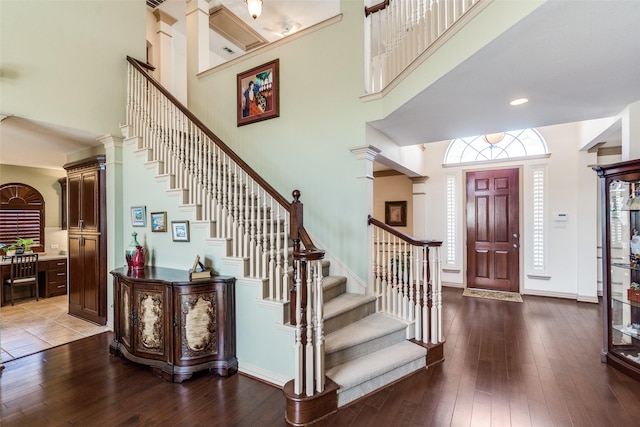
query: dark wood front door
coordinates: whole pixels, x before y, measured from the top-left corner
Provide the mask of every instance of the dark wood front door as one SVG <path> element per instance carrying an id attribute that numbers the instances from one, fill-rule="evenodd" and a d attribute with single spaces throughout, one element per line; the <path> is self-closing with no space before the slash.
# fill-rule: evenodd
<path id="1" fill-rule="evenodd" d="M 519 173 L 518 169 L 495 170 L 470 172 L 466 173 L 467 201 L 467 287 L 494 290 L 519 292 Z"/>

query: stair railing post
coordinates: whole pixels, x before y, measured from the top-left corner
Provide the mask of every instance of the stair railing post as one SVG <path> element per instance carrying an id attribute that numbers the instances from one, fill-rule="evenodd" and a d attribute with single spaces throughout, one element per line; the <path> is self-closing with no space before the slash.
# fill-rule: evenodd
<path id="1" fill-rule="evenodd" d="M 300 195 L 300 190 L 294 190 L 292 194 L 294 199 L 290 208 L 290 235 L 293 242 L 293 251 L 294 255 L 293 270 L 294 279 L 296 278 L 298 274 L 297 270 L 300 266 L 295 261 L 295 253 L 300 251 L 300 228 L 302 227 L 303 217 L 303 204 L 299 201 Z M 290 291 L 290 301 L 296 301 L 298 280 L 294 280 Z M 290 322 L 295 325 L 297 321 L 296 308 L 293 304 L 290 304 Z"/>

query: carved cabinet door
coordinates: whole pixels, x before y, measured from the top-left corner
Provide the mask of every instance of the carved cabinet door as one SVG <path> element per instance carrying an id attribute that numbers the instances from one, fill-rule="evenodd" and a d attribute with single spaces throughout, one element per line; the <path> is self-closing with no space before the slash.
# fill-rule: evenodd
<path id="1" fill-rule="evenodd" d="M 186 366 L 205 362 L 216 359 L 218 354 L 219 336 L 219 326 L 218 311 L 225 308 L 219 308 L 217 290 L 211 288 L 211 282 L 204 285 L 174 286 L 174 293 L 175 311 L 174 316 L 176 324 L 174 330 L 175 335 L 174 362 L 176 366 Z"/>
<path id="2" fill-rule="evenodd" d="M 116 292 L 119 292 L 115 301 L 120 306 L 116 308 L 115 313 L 117 313 L 114 320 L 118 323 L 115 326 L 117 331 L 119 344 L 125 348 L 130 354 L 133 354 L 133 347 L 132 343 L 133 331 L 133 315 L 134 311 L 132 293 L 132 284 L 125 280 L 120 279 L 116 288 Z"/>
<path id="3" fill-rule="evenodd" d="M 169 287 L 161 284 L 137 284 L 133 289 L 133 301 L 132 312 L 130 313 L 132 329 L 132 346 L 134 355 L 148 359 L 166 361 L 170 360 L 172 314 Z"/>

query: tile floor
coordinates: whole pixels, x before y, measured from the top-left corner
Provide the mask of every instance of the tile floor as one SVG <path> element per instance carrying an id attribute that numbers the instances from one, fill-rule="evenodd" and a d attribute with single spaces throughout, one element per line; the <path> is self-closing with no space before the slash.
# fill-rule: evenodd
<path id="1" fill-rule="evenodd" d="M 68 297 L 65 295 L 51 298 L 42 298 L 38 301 L 32 300 L 21 302 L 16 302 L 14 306 L 8 305 L 0 308 L 0 355 L 3 363 L 21 357 L 42 351 L 46 349 L 96 334 L 110 330 L 107 326 L 99 326 L 72 316 L 68 315 Z"/>

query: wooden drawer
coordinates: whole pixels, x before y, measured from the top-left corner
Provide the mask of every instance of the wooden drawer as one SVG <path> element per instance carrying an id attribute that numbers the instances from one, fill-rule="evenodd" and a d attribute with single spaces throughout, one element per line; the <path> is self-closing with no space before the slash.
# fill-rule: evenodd
<path id="1" fill-rule="evenodd" d="M 45 296 L 50 297 L 61 295 L 65 295 L 67 292 L 67 262 L 65 258 L 60 260 L 52 260 L 48 262 L 46 291 Z"/>

